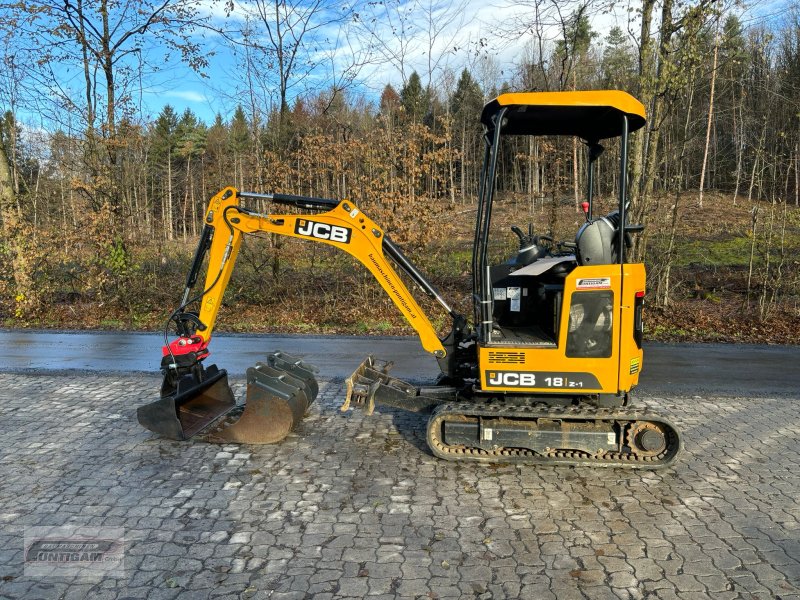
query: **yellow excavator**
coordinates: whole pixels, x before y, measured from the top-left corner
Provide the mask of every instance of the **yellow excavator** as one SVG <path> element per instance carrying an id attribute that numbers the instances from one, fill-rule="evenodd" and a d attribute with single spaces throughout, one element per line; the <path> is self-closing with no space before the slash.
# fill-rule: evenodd
<path id="1" fill-rule="evenodd" d="M 629 134 L 645 125 L 645 109 L 639 101 L 622 91 L 504 93 L 486 105 L 481 113 L 485 142 L 472 255 L 473 320 L 455 311 L 378 224 L 352 202 L 274 193 L 249 193 L 226 187 L 211 199 L 181 303 L 167 321 L 176 325 L 178 337 L 170 342 L 166 331 L 162 362 L 163 381 L 160 400 L 137 409 L 141 425 L 171 439 L 189 439 L 202 431 L 208 441 L 271 443 L 283 439 L 302 417 L 319 392 L 313 366 L 298 358 L 279 351 L 247 370 L 246 404 L 238 421 L 226 416 L 236 405 L 225 370 L 203 364 L 221 303 L 244 235 L 263 231 L 328 244 L 351 254 L 370 271 L 420 337 L 422 347 L 437 359 L 442 375 L 429 386 L 417 387 L 389 375 L 390 363 L 368 357 L 346 381 L 347 393 L 341 410 L 357 405 L 370 414 L 378 404 L 428 414 L 427 440 L 433 454 L 442 459 L 656 468 L 671 464 L 682 448 L 679 432 L 667 419 L 647 409 L 632 409 L 630 391 L 636 386 L 642 366 L 643 311 L 645 291 L 645 265 L 625 262 L 631 235 L 643 228 L 628 223 L 627 180 Z M 497 168 L 503 142 L 513 136 L 572 136 L 584 141 L 588 158 L 584 223 L 573 241 L 555 242 L 550 237 L 512 227 L 520 243 L 516 254 L 495 265 L 490 260 L 490 236 Z M 615 210 L 603 216 L 593 215 L 594 178 L 604 139 L 619 138 L 618 197 Z M 441 339 L 398 272 L 402 273 L 447 312 L 453 325 Z M 244 206 L 251 199 L 303 210 L 295 214 L 262 213 Z M 192 293 L 207 255 L 207 272 L 203 291 Z"/>

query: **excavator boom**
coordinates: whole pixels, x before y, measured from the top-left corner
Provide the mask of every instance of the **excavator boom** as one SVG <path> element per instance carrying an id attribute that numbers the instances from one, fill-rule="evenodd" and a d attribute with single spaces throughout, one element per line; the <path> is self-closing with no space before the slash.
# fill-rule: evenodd
<path id="1" fill-rule="evenodd" d="M 399 257 L 405 258 L 380 227 L 351 202 L 346 200 L 338 201 L 280 194 L 242 193 L 233 188 L 225 188 L 211 199 L 204 223 L 213 233 L 208 251 L 209 257 L 205 288 L 198 317 L 205 328 L 197 333 L 205 345 L 210 341 L 222 298 L 232 273 L 244 233 L 270 233 L 324 243 L 338 248 L 352 255 L 371 272 L 418 335 L 425 350 L 441 358 L 446 352 L 431 323 L 388 260 L 387 255 L 395 260 Z M 263 214 L 252 211 L 240 205 L 241 198 L 265 199 L 302 208 L 327 211 L 316 214 Z M 443 303 L 442 299 L 428 283 L 426 291 Z M 451 309 L 445 304 L 446 311 Z"/>

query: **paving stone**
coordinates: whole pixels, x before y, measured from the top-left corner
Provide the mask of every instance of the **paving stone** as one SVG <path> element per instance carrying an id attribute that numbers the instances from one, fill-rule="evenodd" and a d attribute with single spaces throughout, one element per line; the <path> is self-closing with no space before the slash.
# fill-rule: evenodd
<path id="1" fill-rule="evenodd" d="M 616 588 L 628 588 L 637 586 L 638 581 L 634 573 L 622 571 L 611 573 L 609 580 L 611 587 Z"/>
<path id="2" fill-rule="evenodd" d="M 320 381 L 320 396 L 296 431 L 279 445 L 246 448 L 231 444 L 183 443 L 160 439 L 137 425 L 135 407 L 153 400 L 161 382 L 154 376 L 0 374 L 0 402 L 5 423 L 0 451 L 0 598 L 273 598 L 482 598 L 587 599 L 800 598 L 800 455 L 800 416 L 796 398 L 759 399 L 759 411 L 752 411 L 752 400 L 731 398 L 639 398 L 639 404 L 659 410 L 682 429 L 686 450 L 674 466 L 664 471 L 479 465 L 435 460 L 424 446 L 425 417 L 381 407 L 370 418 L 359 412 L 339 413 L 344 387 L 340 381 Z M 120 526 L 126 534 L 126 571 L 122 579 L 46 581 L 23 575 L 22 540 L 26 526 L 68 524 Z M 238 397 L 244 395 L 242 382 L 231 378 Z"/>

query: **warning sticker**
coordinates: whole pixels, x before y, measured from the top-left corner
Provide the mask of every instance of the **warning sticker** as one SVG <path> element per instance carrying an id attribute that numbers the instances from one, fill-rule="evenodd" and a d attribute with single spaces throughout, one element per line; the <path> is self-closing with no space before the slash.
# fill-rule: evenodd
<path id="1" fill-rule="evenodd" d="M 520 312 L 521 308 L 521 287 L 507 287 L 507 296 L 510 303 L 509 310 L 513 312 Z"/>
<path id="2" fill-rule="evenodd" d="M 630 374 L 633 375 L 638 373 L 640 369 L 640 360 L 637 358 L 630 360 Z"/>
<path id="3" fill-rule="evenodd" d="M 493 299 L 499 301 L 507 299 L 507 295 L 506 288 L 493 288 Z"/>
<path id="4" fill-rule="evenodd" d="M 606 289 L 611 287 L 611 278 L 605 277 L 601 278 L 583 278 L 577 280 L 576 289 Z"/>

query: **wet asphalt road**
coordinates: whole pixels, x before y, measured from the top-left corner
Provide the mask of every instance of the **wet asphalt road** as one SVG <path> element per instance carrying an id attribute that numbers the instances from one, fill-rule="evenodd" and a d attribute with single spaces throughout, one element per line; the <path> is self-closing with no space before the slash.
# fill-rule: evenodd
<path id="1" fill-rule="evenodd" d="M 651 394 L 714 395 L 745 397 L 761 397 L 795 395 L 800 391 L 800 346 L 777 346 L 702 344 L 645 344 L 645 361 L 638 392 Z M 299 355 L 319 367 L 321 378 L 347 377 L 368 354 L 395 361 L 394 376 L 415 381 L 431 381 L 439 371 L 435 359 L 424 351 L 415 337 L 359 337 L 291 335 L 219 335 L 212 342 L 209 363 L 216 362 L 234 377 L 242 376 L 247 368 L 275 349 Z M 102 332 L 62 332 L 15 330 L 0 330 L 0 372 L 79 371 L 121 373 L 141 372 L 158 373 L 163 337 L 154 333 Z"/>

